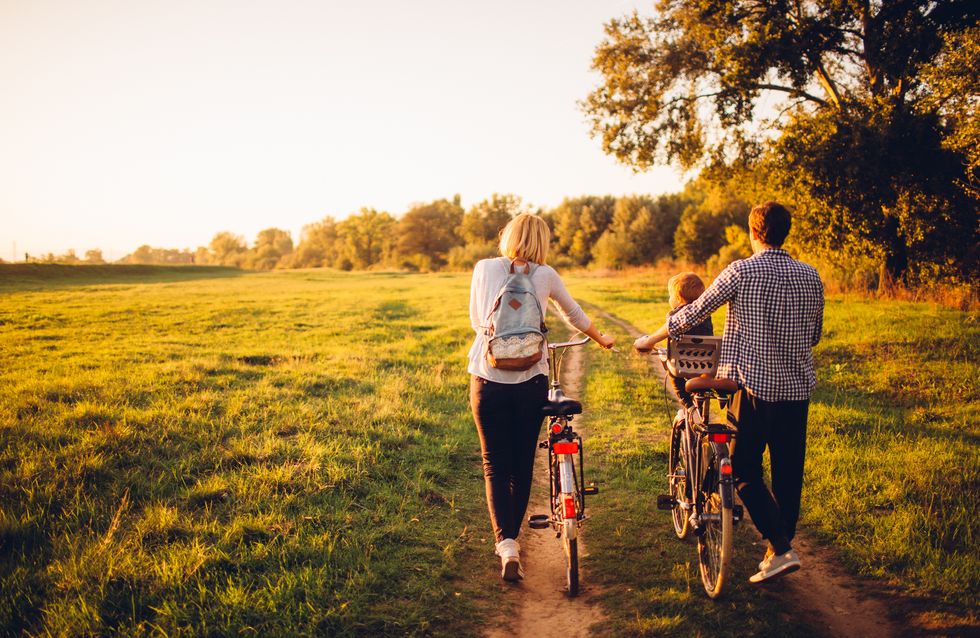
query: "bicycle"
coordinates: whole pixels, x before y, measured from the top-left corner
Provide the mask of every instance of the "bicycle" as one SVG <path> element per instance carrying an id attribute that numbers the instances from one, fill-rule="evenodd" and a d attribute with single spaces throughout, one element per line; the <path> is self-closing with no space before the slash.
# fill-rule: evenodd
<path id="1" fill-rule="evenodd" d="M 738 431 L 727 422 L 727 410 L 731 397 L 739 388 L 733 380 L 715 378 L 722 337 L 700 337 L 686 336 L 676 340 L 668 340 L 668 349 L 657 348 L 657 352 L 664 368 L 674 376 L 687 378 L 685 388 L 692 396 L 693 406 L 673 420 L 668 458 L 668 494 L 658 496 L 657 508 L 671 511 L 674 532 L 681 541 L 692 533 L 696 536 L 699 567 L 703 587 L 711 599 L 721 596 L 729 574 L 729 567 L 733 549 L 734 525 L 742 519 L 742 507 L 734 502 L 734 482 L 730 457 L 731 445 Z"/>
<path id="2" fill-rule="evenodd" d="M 529 527 L 536 529 L 553 528 L 562 543 L 566 564 L 567 593 L 571 597 L 577 596 L 580 590 L 578 544 L 579 531 L 585 519 L 585 496 L 597 494 L 599 489 L 593 484 L 586 485 L 584 481 L 584 451 L 581 436 L 575 432 L 571 424 L 574 416 L 582 412 L 582 404 L 578 401 L 565 396 L 560 386 L 560 373 L 561 361 L 567 349 L 587 343 L 591 339 L 585 338 L 578 341 L 549 344 L 549 376 L 551 380 L 548 401 L 542 409 L 542 415 L 548 417 L 548 438 L 538 443 L 540 447 L 548 450 L 550 497 L 551 513 L 530 515 L 528 521 Z"/>

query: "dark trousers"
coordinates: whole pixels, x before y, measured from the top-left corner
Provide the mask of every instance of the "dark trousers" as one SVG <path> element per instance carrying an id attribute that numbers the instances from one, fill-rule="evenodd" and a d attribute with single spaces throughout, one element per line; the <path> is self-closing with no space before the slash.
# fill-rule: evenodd
<path id="1" fill-rule="evenodd" d="M 789 551 L 799 517 L 803 478 L 809 401 L 762 401 L 743 391 L 738 393 L 733 410 L 737 410 L 738 430 L 731 459 L 738 493 L 761 535 L 768 540 L 778 555 Z M 768 489 L 763 477 L 762 455 L 768 445 L 770 456 L 772 492 Z"/>
<path id="2" fill-rule="evenodd" d="M 547 398 L 547 376 L 539 375 L 525 382 L 517 384 L 494 383 L 475 376 L 470 379 L 470 402 L 481 445 L 487 502 L 497 543 L 506 538 L 516 539 L 526 512 L 530 494 L 535 450 L 542 421 L 541 409 Z"/>

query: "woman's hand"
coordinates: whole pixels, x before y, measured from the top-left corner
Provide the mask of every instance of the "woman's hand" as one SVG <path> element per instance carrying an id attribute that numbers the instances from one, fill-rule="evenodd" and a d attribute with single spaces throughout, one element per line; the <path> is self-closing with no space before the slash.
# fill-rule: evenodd
<path id="1" fill-rule="evenodd" d="M 613 337 L 604 334 L 600 332 L 594 340 L 604 349 L 611 349 L 615 345 L 615 341 Z"/>

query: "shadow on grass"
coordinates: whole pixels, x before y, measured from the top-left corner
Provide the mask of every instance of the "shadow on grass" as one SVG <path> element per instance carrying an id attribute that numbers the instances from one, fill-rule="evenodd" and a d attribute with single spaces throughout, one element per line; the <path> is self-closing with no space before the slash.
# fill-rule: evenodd
<path id="1" fill-rule="evenodd" d="M 54 289 L 86 285 L 125 283 L 164 283 L 202 279 L 236 277 L 248 273 L 238 268 L 217 266 L 192 266 L 119 265 L 115 264 L 97 265 L 30 264 L 0 264 L 0 293 Z"/>

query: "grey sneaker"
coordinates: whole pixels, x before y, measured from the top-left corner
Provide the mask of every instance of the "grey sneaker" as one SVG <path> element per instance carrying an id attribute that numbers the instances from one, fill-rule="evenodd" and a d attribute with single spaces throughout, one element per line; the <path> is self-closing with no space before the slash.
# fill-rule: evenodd
<path id="1" fill-rule="evenodd" d="M 758 583 L 791 573 L 800 569 L 801 563 L 795 551 L 791 550 L 783 554 L 773 556 L 766 561 L 764 560 L 759 572 L 750 577 L 750 582 L 754 583 Z"/>

